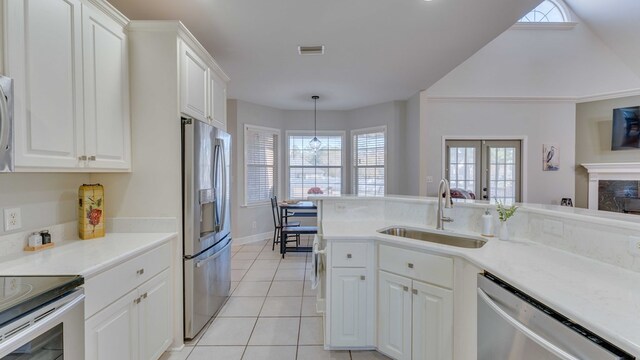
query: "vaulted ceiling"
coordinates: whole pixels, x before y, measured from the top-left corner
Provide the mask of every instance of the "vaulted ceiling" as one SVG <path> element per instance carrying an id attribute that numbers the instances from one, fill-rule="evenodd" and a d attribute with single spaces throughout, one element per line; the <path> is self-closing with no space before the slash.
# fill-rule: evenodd
<path id="1" fill-rule="evenodd" d="M 426 89 L 513 24 L 522 16 L 538 4 L 541 0 L 321 0 L 110 0 L 114 5 L 131 19 L 181 19 L 230 76 L 229 97 L 284 109 L 311 109 L 310 95 L 321 95 L 320 109 L 345 110 L 387 101 L 405 99 L 422 89 Z M 326 45 L 326 55 L 303 57 L 297 54 L 297 45 Z"/>
<path id="2" fill-rule="evenodd" d="M 613 1 L 597 0 L 564 0 L 572 9 L 638 76 L 640 76 L 640 0 L 617 0 Z"/>

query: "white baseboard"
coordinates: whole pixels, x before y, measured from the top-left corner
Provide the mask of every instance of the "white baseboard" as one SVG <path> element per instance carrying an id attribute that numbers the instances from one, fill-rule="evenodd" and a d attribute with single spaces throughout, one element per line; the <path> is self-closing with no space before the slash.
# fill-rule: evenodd
<path id="1" fill-rule="evenodd" d="M 272 230 L 271 232 L 267 232 L 259 234 L 256 234 L 244 237 L 238 238 L 234 238 L 234 240 L 233 241 L 235 245 L 242 245 L 262 241 L 266 239 L 270 239 L 274 236 Z"/>

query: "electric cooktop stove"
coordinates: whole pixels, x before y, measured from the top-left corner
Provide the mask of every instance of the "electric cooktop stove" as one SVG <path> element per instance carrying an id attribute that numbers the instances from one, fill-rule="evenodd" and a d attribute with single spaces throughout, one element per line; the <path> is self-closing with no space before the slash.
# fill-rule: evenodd
<path id="1" fill-rule="evenodd" d="M 66 294 L 84 283 L 83 277 L 79 276 L 0 276 L 0 326 L 41 306 Z"/>

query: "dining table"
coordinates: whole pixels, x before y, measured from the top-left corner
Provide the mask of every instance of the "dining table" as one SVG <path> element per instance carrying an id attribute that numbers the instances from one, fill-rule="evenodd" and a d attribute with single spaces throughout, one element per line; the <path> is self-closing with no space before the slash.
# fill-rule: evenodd
<path id="1" fill-rule="evenodd" d="M 302 218 L 317 217 L 317 206 L 311 201 L 306 201 L 288 202 L 287 201 L 278 203 L 280 218 L 280 224 L 285 228 L 290 218 Z M 305 246 L 287 247 L 282 233 L 281 235 L 280 248 L 280 252 L 283 256 L 287 251 L 296 252 L 312 252 L 312 246 Z M 306 232 L 303 234 L 313 234 L 317 233 L 317 229 L 315 232 Z"/>

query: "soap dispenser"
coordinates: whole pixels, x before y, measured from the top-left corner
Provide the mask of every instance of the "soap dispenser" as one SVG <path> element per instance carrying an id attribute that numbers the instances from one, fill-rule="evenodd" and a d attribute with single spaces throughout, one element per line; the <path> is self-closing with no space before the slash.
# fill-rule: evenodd
<path id="1" fill-rule="evenodd" d="M 493 237 L 493 217 L 490 213 L 489 208 L 486 208 L 484 215 L 482 215 L 482 231 L 481 235 L 487 237 Z"/>

